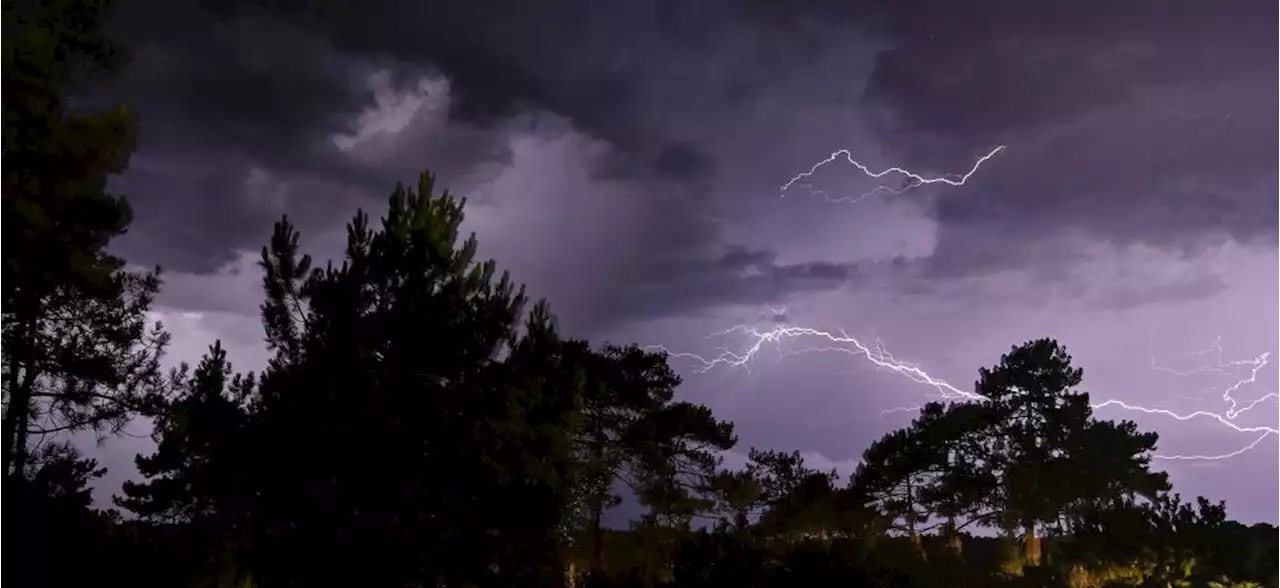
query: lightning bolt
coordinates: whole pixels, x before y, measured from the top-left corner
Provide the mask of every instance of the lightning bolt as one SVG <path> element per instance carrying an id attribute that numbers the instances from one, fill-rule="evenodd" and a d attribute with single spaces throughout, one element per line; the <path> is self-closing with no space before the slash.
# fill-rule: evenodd
<path id="1" fill-rule="evenodd" d="M 661 346 L 649 347 L 667 353 L 670 357 L 692 359 L 696 364 L 695 373 L 705 373 L 719 366 L 749 368 L 749 364 L 765 345 L 806 337 L 825 339 L 828 344 L 784 353 L 783 357 L 805 353 L 837 352 L 861 357 L 878 368 L 896 373 L 914 382 L 934 388 L 943 400 L 978 400 L 981 396 L 960 390 L 943 380 L 934 377 L 914 364 L 898 360 L 886 351 L 877 340 L 866 344 L 842 331 L 838 335 L 812 328 L 788 325 L 781 325 L 765 331 L 746 325 L 738 325 L 710 335 L 708 339 L 717 338 L 736 333 L 744 334 L 755 340 L 742 351 L 734 351 L 726 347 L 718 347 L 716 355 L 710 357 L 688 352 L 673 352 Z"/>
<path id="2" fill-rule="evenodd" d="M 887 371 L 933 389 L 943 402 L 984 401 L 983 396 L 961 390 L 942 379 L 928 373 L 917 364 L 897 359 L 877 340 L 861 341 L 842 330 L 834 332 L 796 325 L 781 325 L 765 330 L 748 325 L 738 325 L 709 335 L 706 339 L 715 339 L 734 334 L 744 335 L 750 342 L 736 351 L 720 345 L 712 355 L 684 352 L 673 352 L 662 346 L 648 347 L 667 353 L 670 357 L 691 360 L 694 364 L 694 372 L 701 374 L 717 368 L 749 370 L 751 363 L 767 345 L 781 348 L 783 342 L 804 338 L 816 340 L 816 345 L 782 352 L 781 357 L 810 353 L 841 353 L 867 361 L 877 369 Z M 1184 372 L 1188 374 L 1207 372 L 1226 373 L 1226 367 L 1249 366 L 1251 374 L 1234 382 L 1223 395 L 1231 402 L 1231 408 L 1225 414 L 1202 410 L 1189 413 L 1180 413 L 1166 409 L 1136 405 L 1114 399 L 1091 404 L 1095 410 L 1112 408 L 1153 415 L 1159 415 L 1181 421 L 1200 419 L 1212 420 L 1236 432 L 1257 435 L 1252 442 L 1232 452 L 1215 455 L 1155 454 L 1153 458 L 1169 460 L 1220 460 L 1240 455 L 1260 445 L 1268 436 L 1280 434 L 1276 427 L 1239 425 L 1234 419 L 1262 401 L 1278 397 L 1273 392 L 1239 410 L 1231 394 L 1247 384 L 1256 382 L 1258 371 L 1266 365 L 1267 353 L 1253 360 L 1232 362 L 1222 361 L 1220 340 L 1212 349 L 1218 360 L 1216 365 Z M 885 410 L 882 414 L 910 411 L 919 407 L 904 406 Z"/>
<path id="3" fill-rule="evenodd" d="M 1178 369 L 1160 364 L 1153 355 L 1150 360 L 1152 369 L 1181 377 L 1187 377 L 1202 374 L 1219 375 L 1235 381 L 1222 390 L 1222 400 L 1227 403 L 1228 407 L 1224 414 L 1227 419 L 1232 420 L 1260 404 L 1269 400 L 1280 399 L 1280 394 L 1271 391 L 1241 407 L 1239 402 L 1233 395 L 1243 387 L 1256 384 L 1259 372 L 1269 364 L 1270 352 L 1265 352 L 1252 359 L 1240 360 L 1223 360 L 1222 338 L 1219 334 L 1208 348 L 1191 352 L 1183 355 L 1179 359 L 1211 356 L 1213 361 L 1211 365 L 1200 366 L 1189 369 Z M 1232 373 L 1231 368 L 1247 368 L 1248 375 L 1239 376 Z"/>
<path id="4" fill-rule="evenodd" d="M 811 195 L 823 196 L 827 201 L 837 203 L 842 202 L 855 203 L 878 193 L 888 193 L 892 195 L 899 195 L 924 185 L 943 184 L 954 187 L 964 185 L 969 178 L 975 174 L 984 163 L 1005 149 L 1004 145 L 996 147 L 976 161 L 968 172 L 957 177 L 953 174 L 936 177 L 925 177 L 900 167 L 891 167 L 878 172 L 873 171 L 865 165 L 853 159 L 851 151 L 844 149 L 834 152 L 825 159 L 814 164 L 808 171 L 800 173 L 781 186 L 780 192 L 784 196 L 793 187 L 798 185 L 806 187 Z M 870 178 L 879 179 L 891 174 L 897 174 L 906 178 L 906 184 L 901 188 L 893 188 L 881 185 L 868 192 L 852 198 L 848 197 L 830 198 L 825 191 L 813 189 L 810 179 L 818 170 L 842 157 L 850 164 Z"/>
<path id="5" fill-rule="evenodd" d="M 961 390 L 942 379 L 932 375 L 916 364 L 898 359 L 888 352 L 879 340 L 861 341 L 842 330 L 833 332 L 802 326 L 781 324 L 764 331 L 749 325 L 738 325 L 710 335 L 706 339 L 716 339 L 735 334 L 745 336 L 750 343 L 736 350 L 723 346 L 716 347 L 713 355 L 672 351 L 662 346 L 649 346 L 666 353 L 671 357 L 691 360 L 696 373 L 704 373 L 717 368 L 750 370 L 750 364 L 765 346 L 782 347 L 782 342 L 804 338 L 817 340 L 817 345 L 793 350 L 781 350 L 780 359 L 806 353 L 842 353 L 868 362 L 878 370 L 887 371 L 933 389 L 941 401 L 948 402 L 983 401 L 980 395 Z M 1164 408 L 1136 405 L 1113 399 L 1091 404 L 1094 409 L 1119 409 L 1170 418 L 1178 421 L 1211 420 L 1235 432 L 1257 435 L 1252 442 L 1232 452 L 1216 455 L 1157 454 L 1154 458 L 1169 460 L 1220 460 L 1240 455 L 1255 448 L 1270 436 L 1280 434 L 1276 427 L 1239 425 L 1235 419 L 1265 401 L 1280 399 L 1280 394 L 1271 392 L 1242 406 L 1234 395 L 1244 386 L 1257 383 L 1258 374 L 1268 363 L 1270 353 L 1264 353 L 1251 360 L 1225 361 L 1219 337 L 1209 349 L 1188 354 L 1193 357 L 1213 356 L 1214 364 L 1179 371 L 1152 361 L 1152 368 L 1179 376 L 1213 374 L 1234 379 L 1222 392 L 1221 397 L 1229 406 L 1223 413 L 1200 410 L 1189 413 L 1180 413 Z M 780 187 L 782 197 L 795 186 L 804 186 L 813 195 L 820 195 L 830 202 L 857 202 L 879 193 L 901 194 L 928 184 L 943 184 L 953 187 L 962 186 L 989 160 L 1004 150 L 1002 144 L 979 158 L 966 174 L 926 177 L 897 166 L 875 171 L 853 159 L 851 152 L 843 149 L 814 164 L 809 170 L 798 174 Z M 904 187 L 896 188 L 881 185 L 856 197 L 831 198 L 823 191 L 812 188 L 811 178 L 818 170 L 842 158 L 869 178 L 880 179 L 890 174 L 897 174 L 907 179 Z M 882 414 L 920 410 L 918 406 L 902 406 L 883 410 Z M 1241 378 L 1232 374 L 1232 369 L 1247 368 L 1249 374 Z M 785 317 L 785 310 L 770 309 L 773 317 Z"/>

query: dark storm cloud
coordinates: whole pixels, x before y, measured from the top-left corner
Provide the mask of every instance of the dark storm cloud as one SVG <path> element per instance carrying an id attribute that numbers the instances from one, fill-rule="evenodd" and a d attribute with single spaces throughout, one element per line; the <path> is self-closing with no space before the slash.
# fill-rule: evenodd
<path id="1" fill-rule="evenodd" d="M 288 18 L 249 4 L 220 13 L 196 2 L 157 2 L 122 0 L 113 27 L 129 47 L 134 58 L 106 94 L 135 108 L 143 122 L 137 152 L 129 172 L 117 181 L 117 189 L 129 195 L 138 213 L 133 233 L 120 243 L 124 254 L 141 263 L 159 263 L 178 271 L 208 272 L 233 259 L 237 249 L 256 249 L 268 234 L 271 223 L 286 211 L 300 226 L 322 227 L 350 216 L 356 206 L 377 207 L 395 182 L 411 180 L 426 167 L 447 177 L 479 160 L 501 162 L 505 154 L 494 142 L 502 140 L 462 126 L 441 130 L 449 136 L 436 138 L 436 147 L 403 154 L 395 161 L 361 162 L 341 154 L 330 141 L 334 134 L 352 131 L 357 116 L 376 102 L 368 78 L 380 72 L 389 74 L 388 84 L 394 91 L 412 85 L 438 66 L 400 61 L 384 52 L 354 53 L 339 47 L 303 18 Z M 263 183 L 274 185 L 273 195 L 262 195 Z"/>
<path id="2" fill-rule="evenodd" d="M 567 0 L 548 3 L 385 0 L 363 3 L 274 0 L 217 0 L 161 3 L 124 0 L 118 26 L 138 55 L 116 94 L 138 108 L 145 124 L 135 168 L 119 183 L 140 209 L 135 231 L 122 247 L 134 261 L 205 273 L 260 245 L 273 219 L 286 210 L 305 229 L 332 230 L 359 204 L 375 210 L 391 185 L 429 166 L 450 186 L 467 185 L 477 163 L 509 164 L 511 136 L 539 126 L 545 112 L 568 121 L 566 131 L 605 141 L 609 149 L 591 159 L 592 182 L 627 182 L 633 203 L 617 230 L 631 235 L 608 246 L 577 243 L 559 263 L 594 267 L 603 278 L 572 292 L 557 268 L 540 281 L 586 316 L 624 320 L 735 302 L 765 302 L 851 280 L 842 263 L 796 262 L 758 270 L 723 270 L 705 261 L 730 244 L 707 216 L 734 210 L 855 134 L 866 152 L 884 146 L 893 160 L 928 169 L 950 169 L 1000 142 L 1011 146 L 976 182 L 945 194 L 931 212 L 938 219 L 936 254 L 921 261 L 930 277 L 955 278 L 1008 267 L 1051 267 L 1073 256 L 1048 244 L 1044 237 L 1077 229 L 1109 239 L 1193 245 L 1217 233 L 1249 240 L 1275 235 L 1274 176 L 1250 171 L 1276 161 L 1266 122 L 1275 123 L 1269 51 L 1253 54 L 1263 31 L 1248 2 L 1213 10 L 1182 2 L 1094 10 L 1093 3 L 807 2 L 783 4 L 745 1 L 617 3 Z M 405 134 L 395 148 L 364 160 L 340 154 L 330 141 L 376 101 L 367 80 L 381 70 L 397 92 L 427 75 L 449 80 L 447 124 Z M 847 120 L 866 108 L 881 112 L 878 137 L 861 136 Z M 875 62 L 868 81 L 855 75 L 854 57 Z M 888 52 L 855 43 L 879 35 L 891 40 Z M 652 266 L 680 262 L 681 271 L 653 271 Z"/>
<path id="3" fill-rule="evenodd" d="M 129 195 L 137 212 L 133 233 L 121 244 L 128 257 L 143 263 L 159 263 L 178 271 L 209 272 L 232 258 L 234 248 L 258 246 L 283 208 L 248 185 L 254 170 L 307 185 L 307 206 L 288 211 L 306 218 L 340 202 L 356 176 L 316 172 L 324 167 L 315 148 L 326 134 L 343 128 L 367 101 L 355 79 L 352 63 L 316 38 L 279 23 L 250 18 L 230 22 L 210 21 L 200 9 L 181 2 L 146 4 L 124 2 L 117 23 L 134 57 L 110 94 L 137 110 L 142 124 L 137 152 L 128 173 L 118 181 L 116 188 Z"/>
<path id="4" fill-rule="evenodd" d="M 115 27 L 135 51 L 135 60 L 111 94 L 137 108 L 144 125 L 135 164 L 116 186 L 130 195 L 138 212 L 133 233 L 120 243 L 123 253 L 138 264 L 160 263 L 178 272 L 208 273 L 261 245 L 273 221 L 286 211 L 307 236 L 339 227 L 357 205 L 376 210 L 391 185 L 429 166 L 452 188 L 484 183 L 480 164 L 512 165 L 511 137 L 580 134 L 608 145 L 603 154 L 590 155 L 592 185 L 574 187 L 594 194 L 622 181 L 630 193 L 615 243 L 556 246 L 560 265 L 593 267 L 610 279 L 592 283 L 550 278 L 563 272 L 555 267 L 530 278 L 593 320 L 624 320 L 736 301 L 765 303 L 793 292 L 832 287 L 852 277 L 839 264 L 811 263 L 736 267 L 699 262 L 723 248 L 720 233 L 701 213 L 714 197 L 708 185 L 726 164 L 705 140 L 720 122 L 709 116 L 723 110 L 750 108 L 758 92 L 817 48 L 782 40 L 781 27 L 806 27 L 806 12 L 782 19 L 775 12 L 737 3 L 636 3 L 607 7 L 597 2 L 564 2 L 532 8 L 523 3 L 419 2 L 326 3 L 250 2 L 158 3 L 124 0 Z M 333 135 L 353 131 L 357 117 L 380 100 L 370 89 L 370 76 L 384 72 L 388 91 L 404 91 L 426 76 L 447 80 L 448 120 L 431 128 L 406 130 L 393 146 L 361 159 L 338 150 Z M 652 272 L 646 258 L 676 265 L 678 271 Z M 723 64 L 723 42 L 735 44 L 734 63 Z M 562 171 L 551 165 L 539 173 L 551 182 Z M 753 42 L 783 43 L 776 53 Z M 689 121 L 704 121 L 704 129 L 685 129 Z M 542 246 L 525 242 L 524 249 L 545 253 Z M 634 291 L 647 291 L 642 300 L 632 300 Z"/>
<path id="5" fill-rule="evenodd" d="M 933 162 L 976 157 L 975 151 L 1000 143 L 1010 147 L 978 182 L 942 199 L 935 210 L 940 224 L 939 250 L 951 257 L 930 262 L 939 274 L 1007 267 L 1015 245 L 1076 228 L 1114 242 L 1145 242 L 1168 247 L 1199 247 L 1212 235 L 1271 245 L 1276 232 L 1276 110 L 1275 3 L 1264 0 L 1224 3 L 1184 1 L 1087 2 L 924 2 L 894 3 L 888 19 L 897 45 L 879 56 L 862 101 L 881 113 L 879 128 L 886 144 L 912 161 Z M 974 238 L 977 234 L 998 235 L 999 240 Z"/>
<path id="6" fill-rule="evenodd" d="M 687 142 L 681 141 L 676 141 L 663 146 L 658 152 L 654 159 L 653 166 L 655 171 L 662 175 L 678 179 L 695 179 L 708 176 L 714 170 L 716 163 L 712 156 Z"/>
<path id="7" fill-rule="evenodd" d="M 672 260 L 666 263 L 648 263 L 637 271 L 639 283 L 620 292 L 613 299 L 611 312 L 633 317 L 677 316 L 720 305 L 761 305 L 771 303 L 793 294 L 829 290 L 857 283 L 867 277 L 855 265 L 820 262 L 781 264 L 776 262 L 777 254 L 771 251 L 735 247 L 716 258 L 706 261 L 684 259 Z"/>
<path id="8" fill-rule="evenodd" d="M 674 69 L 673 56 L 705 63 L 717 50 L 726 32 L 742 26 L 776 37 L 802 32 L 814 19 L 863 13 L 848 3 L 833 1 L 778 4 L 732 0 L 712 0 L 694 3 L 665 0 L 649 2 L 602 2 L 591 0 L 556 0 L 534 4 L 513 0 L 482 2 L 452 0 L 424 3 L 411 0 L 380 0 L 358 3 L 320 2 L 313 0 L 206 0 L 203 4 L 219 15 L 234 15 L 249 10 L 277 15 L 315 31 L 345 50 L 361 54 L 386 53 L 408 61 L 434 63 L 457 84 L 460 100 L 453 107 L 457 117 L 467 119 L 504 118 L 534 105 L 570 117 L 581 127 L 612 142 L 626 143 L 644 133 L 643 122 L 628 115 L 653 79 L 645 75 L 648 68 Z M 720 89 L 718 97 L 748 99 L 753 85 L 766 84 L 776 64 L 762 63 L 756 72 L 734 71 L 735 82 Z M 783 61 L 797 57 L 790 52 L 774 57 Z M 677 87 L 666 90 L 682 93 L 692 88 Z"/>
<path id="9" fill-rule="evenodd" d="M 1109 104 L 1131 101 L 1141 86 L 1188 82 L 1209 83 L 1255 76 L 1269 77 L 1268 65 L 1274 67 L 1272 19 L 1277 15 L 1275 2 L 1251 0 L 1218 5 L 1190 0 L 1140 0 L 1117 3 L 1093 0 L 1065 3 L 987 1 L 956 3 L 943 0 L 918 0 L 891 4 L 888 22 L 899 45 L 878 57 L 878 67 L 868 83 L 867 100 L 886 103 L 902 117 L 901 129 L 998 142 L 1030 127 L 1043 127 L 1067 121 Z"/>

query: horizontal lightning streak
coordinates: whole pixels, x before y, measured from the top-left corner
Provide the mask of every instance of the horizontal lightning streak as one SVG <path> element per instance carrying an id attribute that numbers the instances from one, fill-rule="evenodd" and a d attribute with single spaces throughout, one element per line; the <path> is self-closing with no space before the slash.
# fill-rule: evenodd
<path id="1" fill-rule="evenodd" d="M 844 149 L 834 152 L 827 158 L 813 165 L 808 171 L 800 173 L 781 186 L 781 193 L 784 197 L 790 189 L 798 184 L 806 187 L 811 194 L 824 196 L 830 202 L 844 202 L 855 203 L 878 193 L 901 194 L 924 185 L 935 184 L 943 184 L 954 187 L 964 185 L 967 180 L 976 173 L 985 162 L 1004 150 L 1006 146 L 1000 145 L 977 160 L 969 171 L 956 179 L 947 176 L 925 177 L 900 167 L 891 167 L 875 173 L 866 166 L 853 159 L 850 151 Z M 825 191 L 813 189 L 809 179 L 822 167 L 842 157 L 869 178 L 878 179 L 890 174 L 899 174 L 907 179 L 906 186 L 896 189 L 881 185 L 854 198 L 847 197 L 833 198 L 826 195 Z"/>
<path id="2" fill-rule="evenodd" d="M 715 355 L 706 356 L 688 352 L 673 352 L 662 346 L 648 347 L 667 353 L 670 357 L 688 359 L 695 362 L 695 373 L 705 373 L 718 367 L 750 369 L 750 363 L 765 346 L 771 344 L 781 347 L 782 341 L 803 338 L 815 338 L 821 340 L 818 345 L 796 350 L 784 350 L 781 357 L 810 353 L 837 352 L 864 359 L 876 367 L 902 376 L 913 382 L 934 388 L 942 401 L 983 401 L 983 396 L 961 390 L 947 382 L 928 373 L 917 365 L 897 359 L 887 352 L 877 339 L 865 343 L 841 330 L 837 333 L 802 326 L 780 325 L 765 331 L 743 324 L 708 335 L 707 340 L 734 334 L 745 335 L 753 341 L 739 352 L 725 347 L 718 347 Z M 1218 455 L 1156 454 L 1154 458 L 1170 460 L 1218 460 L 1237 456 L 1258 446 L 1267 436 L 1280 434 L 1280 428 L 1265 426 L 1243 426 L 1231 420 L 1263 400 L 1277 395 L 1271 394 L 1241 409 L 1229 411 L 1226 415 L 1203 410 L 1187 413 L 1180 413 L 1165 409 L 1136 405 L 1114 399 L 1091 404 L 1094 409 L 1115 408 L 1152 415 L 1159 415 L 1181 421 L 1196 419 L 1210 419 L 1236 432 L 1259 434 L 1258 438 L 1241 449 Z M 1248 381 L 1255 381 L 1260 365 L 1248 361 L 1226 365 L 1248 365 L 1253 367 Z M 905 406 L 885 410 L 882 414 L 910 411 L 919 407 Z M 1247 382 L 1238 382 L 1228 390 L 1237 390 Z M 1265 363 L 1265 354 L 1258 361 Z"/>

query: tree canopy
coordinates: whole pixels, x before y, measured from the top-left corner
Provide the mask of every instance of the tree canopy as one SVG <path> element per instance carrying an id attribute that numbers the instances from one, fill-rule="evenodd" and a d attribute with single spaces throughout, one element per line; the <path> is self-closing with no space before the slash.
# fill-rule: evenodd
<path id="1" fill-rule="evenodd" d="M 111 239 L 124 233 L 132 215 L 125 199 L 106 191 L 107 177 L 125 169 L 132 146 L 133 121 L 128 109 L 116 108 L 87 112 L 70 109 L 69 99 L 84 77 L 109 69 L 120 61 L 122 50 L 101 31 L 110 3 L 102 1 L 5 0 L 6 33 L 3 48 L 3 212 L 5 235 L 3 282 L 3 456 L 7 486 L 21 480 L 30 458 L 28 446 L 33 435 L 38 441 L 61 432 L 89 429 L 118 431 L 132 415 L 146 408 L 148 399 L 162 382 L 159 363 L 168 335 L 148 325 L 147 312 L 159 287 L 158 274 L 126 271 L 124 260 L 105 251 Z"/>

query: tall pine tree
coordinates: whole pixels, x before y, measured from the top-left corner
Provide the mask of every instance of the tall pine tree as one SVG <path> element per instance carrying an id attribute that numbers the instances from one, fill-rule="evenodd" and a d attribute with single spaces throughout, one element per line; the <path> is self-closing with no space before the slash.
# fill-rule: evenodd
<path id="1" fill-rule="evenodd" d="M 1078 505 L 1119 497 L 1139 495 L 1153 498 L 1168 486 L 1165 474 L 1149 471 L 1150 457 L 1158 438 L 1155 433 L 1139 433 L 1133 423 L 1094 420 L 1088 394 L 1078 391 L 1084 371 L 1073 366 L 1065 348 L 1052 339 L 1038 339 L 1013 348 L 995 367 L 981 369 L 975 389 L 996 412 L 987 464 L 1000 480 L 989 503 L 997 512 L 1003 528 L 1022 530 L 1026 564 L 1037 565 L 1042 561 L 1038 531 L 1048 528 L 1057 529 L 1065 516 Z"/>
<path id="2" fill-rule="evenodd" d="M 573 469 L 569 434 L 578 402 L 573 388 L 559 384 L 564 372 L 557 365 L 561 346 L 547 308 L 539 304 L 522 323 L 525 296 L 493 262 L 476 262 L 476 239 L 457 241 L 464 203 L 434 192 L 434 178 L 424 173 L 415 189 L 397 187 L 378 230 L 360 213 L 348 227 L 348 244 L 342 263 L 309 271 L 310 259 L 297 253 L 297 232 L 283 220 L 263 256 L 266 294 L 262 315 L 275 356 L 261 382 L 261 413 L 256 442 L 261 491 L 259 522 L 276 530 L 264 541 L 269 563 L 261 571 L 264 581 L 308 584 L 343 580 L 367 585 L 412 583 L 460 585 L 526 584 L 559 575 L 559 532 L 569 500 Z"/>
<path id="3" fill-rule="evenodd" d="M 127 109 L 115 108 L 89 113 L 71 111 L 68 102 L 82 76 L 110 69 L 122 57 L 119 47 L 102 32 L 110 2 L 103 0 L 7 0 L 3 3 L 6 34 L 3 50 L 3 211 L 5 240 L 3 278 L 3 456 L 6 478 L 21 479 L 28 457 L 29 437 L 86 429 L 119 429 L 137 412 L 147 407 L 146 396 L 162 383 L 158 360 L 168 339 L 160 329 L 148 329 L 147 312 L 159 285 L 157 274 L 125 272 L 123 260 L 104 251 L 109 241 L 126 230 L 131 212 L 125 200 L 105 190 L 108 177 L 125 169 L 132 146 L 133 121 Z"/>

